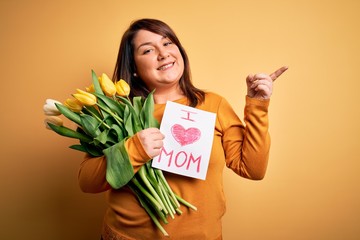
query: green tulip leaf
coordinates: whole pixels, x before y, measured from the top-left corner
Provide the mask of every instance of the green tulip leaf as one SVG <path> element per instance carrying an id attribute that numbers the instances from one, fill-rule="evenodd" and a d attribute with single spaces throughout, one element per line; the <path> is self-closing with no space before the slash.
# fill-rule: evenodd
<path id="1" fill-rule="evenodd" d="M 126 105 L 127 105 L 132 108 L 133 108 L 133 106 L 129 99 L 121 96 L 116 95 L 117 98 L 121 100 L 121 102 L 125 104 Z"/>
<path id="2" fill-rule="evenodd" d="M 113 116 L 116 115 L 106 104 L 101 98 L 98 98 L 98 104 L 101 110 L 100 110 L 102 114 L 104 117 L 105 122 L 109 125 L 116 124 L 121 124 L 121 121 L 120 121 Z"/>
<path id="3" fill-rule="evenodd" d="M 67 107 L 66 106 L 61 104 L 55 103 L 55 104 L 57 108 L 65 117 L 79 125 L 81 125 L 80 115 L 79 114 L 72 111 Z"/>
<path id="4" fill-rule="evenodd" d="M 97 137 L 101 132 L 99 129 L 99 123 L 97 119 L 89 115 L 83 114 L 81 116 L 81 121 L 84 131 L 89 135 L 93 137 Z"/>
<path id="5" fill-rule="evenodd" d="M 80 141 L 80 142 L 82 146 L 85 150 L 85 152 L 92 156 L 97 157 L 102 156 L 104 155 L 101 149 L 97 147 L 92 144 L 87 143 Z"/>
<path id="6" fill-rule="evenodd" d="M 132 114 L 132 120 L 133 130 L 134 134 L 142 130 L 143 129 L 142 126 L 141 122 L 138 116 L 140 115 L 138 115 Z"/>
<path id="7" fill-rule="evenodd" d="M 152 91 L 147 97 L 145 100 L 144 105 L 141 111 L 140 116 L 140 120 L 141 118 L 144 124 L 143 128 L 155 127 L 159 128 L 159 124 L 157 120 L 155 119 L 153 115 L 154 109 L 154 102 L 153 95 L 154 91 Z"/>
<path id="8" fill-rule="evenodd" d="M 125 103 L 124 117 L 123 117 L 125 124 L 125 129 L 129 132 L 127 133 L 132 132 L 132 135 L 139 131 L 143 129 L 142 126 L 140 118 L 139 117 L 139 113 L 141 108 L 142 107 L 138 105 L 141 104 L 141 98 L 137 97 L 133 98 L 134 104 L 134 105 L 126 98 L 119 96 L 117 96 L 121 101 Z M 130 132 L 130 128 L 131 126 L 132 130 Z M 127 116 L 131 114 L 131 117 Z M 135 109 L 138 108 L 138 110 Z"/>
<path id="9" fill-rule="evenodd" d="M 103 150 L 103 152 L 106 157 L 107 164 L 106 169 L 106 180 L 114 189 L 118 189 L 124 186 L 133 178 L 135 174 L 127 152 L 125 145 L 125 139 L 120 142 L 110 147 Z"/>
<path id="10" fill-rule="evenodd" d="M 94 86 L 95 92 L 96 93 L 101 95 L 105 95 L 104 94 L 102 90 L 101 86 L 99 82 L 98 77 L 94 71 L 93 69 L 92 71 L 92 81 Z"/>
<path id="11" fill-rule="evenodd" d="M 104 118 L 103 117 L 99 111 L 98 109 L 93 106 L 85 106 L 87 107 L 83 109 L 84 114 L 85 113 L 89 113 L 89 114 L 97 116 L 100 119 Z"/>
<path id="12" fill-rule="evenodd" d="M 51 123 L 47 123 L 53 131 L 54 131 L 60 135 L 71 138 L 75 138 L 85 142 L 91 142 L 93 139 L 87 135 L 83 134 L 66 127 L 62 126 L 58 126 Z"/>
<path id="13" fill-rule="evenodd" d="M 142 108 L 143 102 L 142 97 L 138 96 L 137 96 L 133 98 L 133 103 L 134 109 L 136 113 L 137 116 L 139 116 Z"/>
<path id="14" fill-rule="evenodd" d="M 83 145 L 79 144 L 77 145 L 72 145 L 68 147 L 75 150 L 81 151 L 86 153 L 87 152 L 85 147 Z"/>
<path id="15" fill-rule="evenodd" d="M 99 102 L 102 106 L 106 105 L 110 110 L 114 112 L 121 118 L 123 117 L 123 114 L 125 106 L 122 104 L 104 95 L 94 93 L 96 94 L 94 95 L 98 97 L 98 99 L 101 99 L 101 102 Z"/>
<path id="16" fill-rule="evenodd" d="M 121 127 L 115 124 L 111 125 L 111 127 L 110 131 L 112 132 L 116 132 L 115 133 L 117 137 L 117 142 L 119 142 L 125 138 L 123 131 Z"/>
<path id="17" fill-rule="evenodd" d="M 108 137 L 109 131 L 107 130 L 105 130 L 101 132 L 98 136 L 94 138 L 94 141 L 98 141 L 100 143 L 104 144 L 108 141 Z"/>
<path id="18" fill-rule="evenodd" d="M 107 146 L 110 146 L 119 142 L 116 132 L 112 129 L 109 130 L 109 135 L 107 137 Z"/>
<path id="19" fill-rule="evenodd" d="M 131 136 L 134 135 L 133 126 L 132 117 L 132 113 L 131 115 L 130 109 L 128 105 L 126 105 L 124 113 L 124 126 L 127 133 L 127 136 Z"/>

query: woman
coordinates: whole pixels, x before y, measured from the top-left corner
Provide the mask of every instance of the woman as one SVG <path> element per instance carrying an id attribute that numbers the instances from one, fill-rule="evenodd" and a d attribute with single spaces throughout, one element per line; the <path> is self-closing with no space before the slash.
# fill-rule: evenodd
<path id="1" fill-rule="evenodd" d="M 268 132 L 268 116 L 267 112 L 272 89 L 272 82 L 288 68 L 284 67 L 270 75 L 264 74 L 249 75 L 246 80 L 248 88 L 246 99 L 244 125 L 240 120 L 226 100 L 217 94 L 200 90 L 191 84 L 189 62 L 186 53 L 175 34 L 168 25 L 158 20 L 152 19 L 142 19 L 132 23 L 123 36 L 114 73 L 114 80 L 124 79 L 129 83 L 133 96 L 147 96 L 150 91 L 156 89 L 154 95 L 155 107 L 154 116 L 161 123 L 166 101 L 172 101 L 207 111 L 216 113 L 213 145 L 206 180 L 200 180 L 169 173 L 165 173 L 166 178 L 173 190 L 198 208 L 196 212 L 182 207 L 183 214 L 170 221 L 165 227 L 170 236 L 165 239 L 191 239 L 202 240 L 222 239 L 221 219 L 225 212 L 225 200 L 223 191 L 222 174 L 225 165 L 239 175 L 246 178 L 257 180 L 262 179 L 265 175 L 269 153 L 270 139 Z M 105 215 L 102 239 L 161 239 L 166 238 L 156 228 L 134 195 L 128 187 L 124 187 L 117 190 L 111 188 L 105 179 L 106 161 L 104 157 L 94 158 L 86 157 L 80 168 L 79 175 L 79 184 L 84 192 L 96 193 L 107 191 L 108 210 Z M 164 135 L 156 128 L 150 128 L 141 131 L 126 141 L 125 145 L 135 172 L 145 163 L 159 154 L 163 143 Z"/>

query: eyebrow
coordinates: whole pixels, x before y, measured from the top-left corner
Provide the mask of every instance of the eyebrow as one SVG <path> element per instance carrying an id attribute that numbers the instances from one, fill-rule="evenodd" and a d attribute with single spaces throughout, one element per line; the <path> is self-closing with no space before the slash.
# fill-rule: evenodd
<path id="1" fill-rule="evenodd" d="M 153 43 L 151 42 L 145 42 L 141 44 L 137 47 L 137 50 L 141 48 L 143 46 L 150 45 Z M 164 36 L 160 39 L 162 40 L 168 38 L 167 36 Z"/>

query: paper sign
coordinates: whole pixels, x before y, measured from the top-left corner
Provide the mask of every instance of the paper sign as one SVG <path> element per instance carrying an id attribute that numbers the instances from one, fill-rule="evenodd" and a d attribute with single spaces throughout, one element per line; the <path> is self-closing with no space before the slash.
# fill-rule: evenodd
<path id="1" fill-rule="evenodd" d="M 213 140 L 216 114 L 176 103 L 168 101 L 166 105 L 160 128 L 160 131 L 165 135 L 164 144 L 159 155 L 153 159 L 152 166 L 166 171 L 182 175 L 205 180 L 209 163 Z"/>

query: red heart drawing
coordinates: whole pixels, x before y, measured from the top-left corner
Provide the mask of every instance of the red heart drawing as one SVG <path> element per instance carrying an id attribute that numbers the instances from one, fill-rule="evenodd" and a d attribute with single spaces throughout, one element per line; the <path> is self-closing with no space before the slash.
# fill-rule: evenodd
<path id="1" fill-rule="evenodd" d="M 198 128 L 191 128 L 185 129 L 182 125 L 178 124 L 176 124 L 171 127 L 171 131 L 174 138 L 181 146 L 184 146 L 196 142 L 199 138 L 200 140 L 201 132 Z"/>

